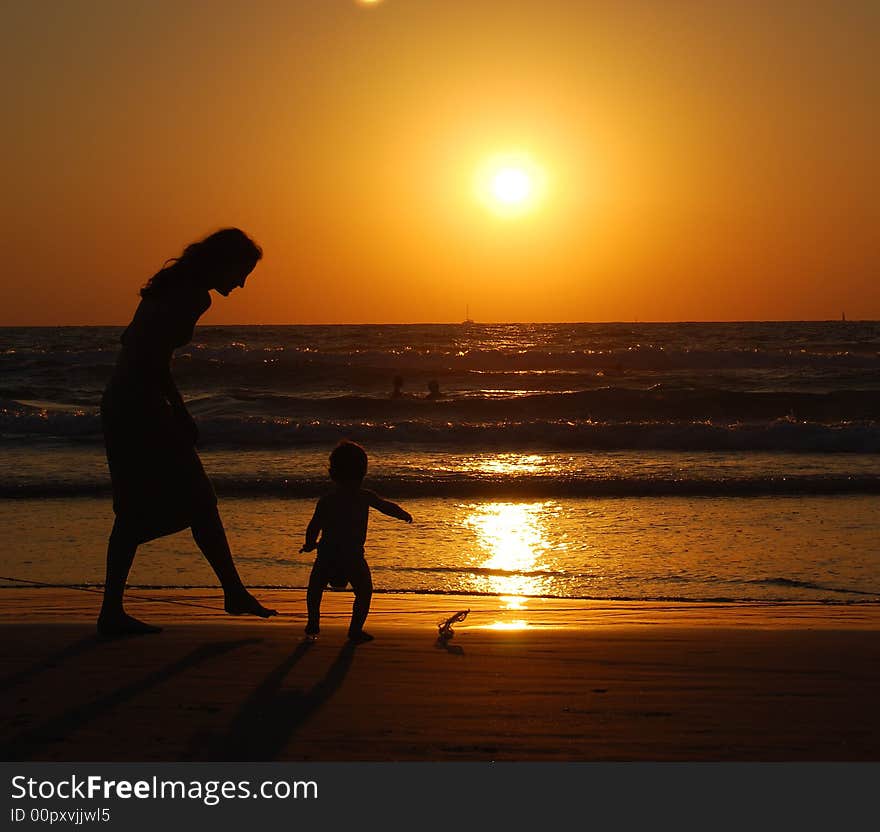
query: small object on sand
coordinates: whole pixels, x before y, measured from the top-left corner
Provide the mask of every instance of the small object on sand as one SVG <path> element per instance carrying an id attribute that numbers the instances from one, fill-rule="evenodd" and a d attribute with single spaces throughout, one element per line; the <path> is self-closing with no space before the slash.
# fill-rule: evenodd
<path id="1" fill-rule="evenodd" d="M 467 609 L 458 612 L 438 624 L 438 640 L 445 641 L 452 639 L 454 635 L 452 625 L 462 621 L 466 618 L 471 610 Z"/>

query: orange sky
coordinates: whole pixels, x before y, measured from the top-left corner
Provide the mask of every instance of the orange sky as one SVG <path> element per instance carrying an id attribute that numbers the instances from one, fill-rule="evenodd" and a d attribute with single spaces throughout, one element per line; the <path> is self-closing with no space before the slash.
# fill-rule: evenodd
<path id="1" fill-rule="evenodd" d="M 421 322 L 462 320 L 466 306 L 478 321 L 706 320 L 880 318 L 878 168 L 880 3 L 872 2 L 744 2 L 389 0 L 367 9 L 350 0 L 214 2 L 147 0 L 18 1 L 5 5 L 0 40 L 0 77 L 4 106 L 2 133 L 4 278 L 0 287 L 0 324 L 123 324 L 131 317 L 139 285 L 189 242 L 224 225 L 240 225 L 264 246 L 265 257 L 245 290 L 215 302 L 204 323 Z M 489 157 L 510 151 L 529 155 L 546 177 L 541 197 L 528 212 L 500 217 L 474 196 L 473 177 Z"/>

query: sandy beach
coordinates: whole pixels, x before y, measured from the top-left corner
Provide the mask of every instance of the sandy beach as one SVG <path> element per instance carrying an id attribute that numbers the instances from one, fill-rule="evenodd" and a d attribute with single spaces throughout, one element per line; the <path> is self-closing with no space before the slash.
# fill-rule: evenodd
<path id="1" fill-rule="evenodd" d="M 302 591 L 263 592 L 260 596 L 282 614 L 270 621 L 225 617 L 216 591 L 130 591 L 129 611 L 165 628 L 160 636 L 100 641 L 93 633 L 98 594 L 58 589 L 3 589 L 0 610 L 2 653 L 3 759 L 75 761 L 276 760 L 559 760 L 880 760 L 880 611 L 875 605 L 622 603 L 528 599 L 512 610 L 500 598 L 377 594 L 368 626 L 377 640 L 351 649 L 344 642 L 351 594 L 327 593 L 321 638 L 314 645 L 301 642 L 305 607 Z M 468 606 L 472 611 L 445 645 L 436 640 L 438 620 Z"/>

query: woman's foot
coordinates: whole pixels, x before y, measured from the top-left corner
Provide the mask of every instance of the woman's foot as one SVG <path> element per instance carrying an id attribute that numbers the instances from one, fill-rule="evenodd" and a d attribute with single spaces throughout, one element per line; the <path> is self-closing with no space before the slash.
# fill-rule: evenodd
<path id="1" fill-rule="evenodd" d="M 350 633 L 348 637 L 348 642 L 351 644 L 362 644 L 374 640 L 374 636 L 365 631 L 362 630 L 356 633 Z"/>
<path id="2" fill-rule="evenodd" d="M 97 622 L 97 630 L 99 635 L 105 637 L 129 636 L 155 634 L 161 632 L 162 628 L 141 621 L 123 612 L 111 614 L 101 612 Z"/>
<path id="3" fill-rule="evenodd" d="M 266 608 L 249 593 L 245 592 L 234 595 L 227 595 L 225 599 L 224 610 L 231 615 L 255 615 L 264 618 L 271 617 L 277 615 L 277 610 Z"/>

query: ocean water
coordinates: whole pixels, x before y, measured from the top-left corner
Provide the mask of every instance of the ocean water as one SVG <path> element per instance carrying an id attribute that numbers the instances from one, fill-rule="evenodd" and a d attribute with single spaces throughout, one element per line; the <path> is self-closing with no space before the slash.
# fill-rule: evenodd
<path id="1" fill-rule="evenodd" d="M 814 600 L 832 603 L 875 603 L 880 597 L 880 469 L 880 324 L 873 322 L 792 323 L 199 327 L 192 343 L 178 351 L 173 372 L 200 426 L 202 459 L 217 489 L 237 561 L 250 585 L 305 586 L 309 562 L 295 555 L 316 496 L 327 490 L 326 459 L 334 444 L 343 436 L 361 442 L 372 457 L 368 486 L 406 505 L 417 519 L 412 527 L 374 515 L 367 549 L 376 585 L 390 591 L 490 593 L 494 595 L 653 599 Z M 97 407 L 116 355 L 121 328 L 0 328 L 0 564 L 5 575 L 45 582 L 101 583 L 106 534 L 112 519 Z M 185 534 L 144 546 L 131 577 L 137 585 L 212 586 L 213 577 Z M 429 381 L 437 380 L 443 396 L 426 398 Z M 391 397 L 394 376 L 403 378 L 402 397 Z"/>

